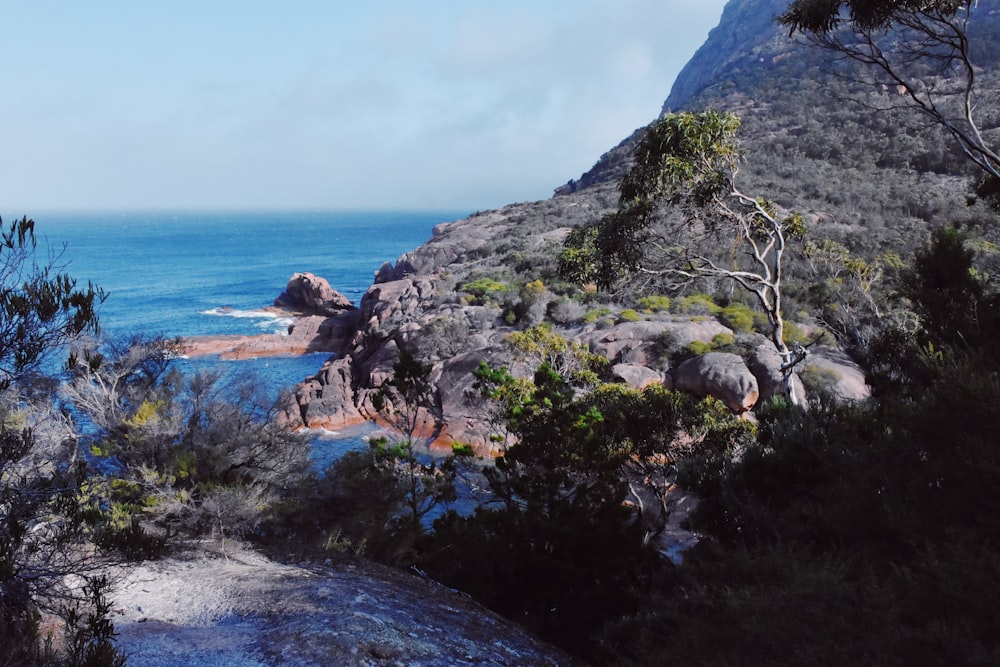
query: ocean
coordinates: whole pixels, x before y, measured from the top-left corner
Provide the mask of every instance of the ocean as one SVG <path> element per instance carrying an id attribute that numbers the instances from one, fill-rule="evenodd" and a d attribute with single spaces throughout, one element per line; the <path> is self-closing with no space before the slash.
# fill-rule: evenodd
<path id="1" fill-rule="evenodd" d="M 435 224 L 464 218 L 468 211 L 409 212 L 272 212 L 179 212 L 33 213 L 40 247 L 57 256 L 56 264 L 81 284 L 93 282 L 109 294 L 100 311 L 102 333 L 107 336 L 158 335 L 168 337 L 223 334 L 249 334 L 285 331 L 289 322 L 264 311 L 283 290 L 294 272 L 310 272 L 325 278 L 356 305 L 373 280 L 373 274 L 385 260 L 391 262 L 429 239 Z M 315 354 L 296 357 L 224 362 L 211 358 L 182 361 L 184 370 L 219 368 L 252 372 L 264 392 L 275 397 L 317 371 L 329 354 Z M 313 443 L 318 464 L 336 456 L 339 448 L 357 445 L 355 434 L 343 441 L 333 436 L 327 445 Z"/>

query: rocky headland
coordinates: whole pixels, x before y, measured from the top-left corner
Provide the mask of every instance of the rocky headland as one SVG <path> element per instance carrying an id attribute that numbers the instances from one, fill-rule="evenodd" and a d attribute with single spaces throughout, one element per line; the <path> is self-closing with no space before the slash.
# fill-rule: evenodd
<path id="1" fill-rule="evenodd" d="M 598 317 L 588 316 L 542 282 L 551 280 L 553 262 L 568 231 L 580 220 L 598 216 L 607 210 L 614 195 L 606 188 L 598 187 L 545 201 L 513 205 L 437 226 L 430 241 L 375 271 L 374 280 L 357 309 L 319 276 L 296 274 L 273 306 L 296 317 L 287 334 L 193 339 L 183 342 L 186 355 L 215 354 L 231 359 L 310 352 L 331 352 L 331 356 L 315 374 L 295 387 L 295 412 L 287 415 L 289 422 L 300 427 L 332 430 L 375 419 L 372 396 L 391 376 L 402 345 L 416 352 L 421 361 L 433 364 L 432 376 L 444 425 L 435 435 L 439 445 L 470 444 L 481 454 L 488 454 L 489 433 L 480 413 L 468 399 L 480 361 L 508 366 L 515 374 L 533 371 L 508 345 L 509 334 L 546 321 L 555 333 L 607 359 L 614 379 L 639 389 L 655 382 L 700 396 L 713 395 L 737 412 L 742 413 L 773 394 L 780 378 L 779 359 L 770 344 L 762 335 L 736 332 L 709 314 L 674 314 L 667 312 L 622 313 L 605 307 Z M 837 348 L 814 346 L 806 368 L 824 377 L 828 390 L 845 400 L 857 400 L 869 395 L 862 370 Z M 672 366 L 667 350 L 717 343 L 720 338 L 734 342 L 738 352 L 715 351 Z M 537 280 L 537 287 L 532 295 L 518 294 L 515 286 Z M 492 281 L 494 294 L 479 293 L 483 280 Z M 521 312 L 517 322 L 510 322 L 512 311 Z"/>

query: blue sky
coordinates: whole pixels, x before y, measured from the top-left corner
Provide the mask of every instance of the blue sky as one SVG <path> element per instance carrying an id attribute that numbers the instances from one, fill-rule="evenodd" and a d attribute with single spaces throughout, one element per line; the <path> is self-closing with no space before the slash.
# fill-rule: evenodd
<path id="1" fill-rule="evenodd" d="M 602 153 L 656 116 L 677 73 L 718 22 L 725 0 L 374 0 L 359 2 L 290 0 L 106 1 L 0 0 L 3 52 L 0 69 L 0 212 L 12 216 L 37 210 L 160 208 L 484 209 L 551 196 L 552 189 L 588 169 Z"/>

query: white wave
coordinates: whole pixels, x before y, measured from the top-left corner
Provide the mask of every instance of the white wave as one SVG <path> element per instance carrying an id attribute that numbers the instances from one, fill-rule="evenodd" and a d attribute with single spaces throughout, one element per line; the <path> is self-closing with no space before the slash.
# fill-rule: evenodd
<path id="1" fill-rule="evenodd" d="M 272 311 L 260 309 L 254 310 L 240 310 L 225 306 L 204 310 L 201 314 L 215 316 L 230 317 L 244 319 L 287 319 L 287 316 Z"/>
<path id="2" fill-rule="evenodd" d="M 300 431 L 319 439 L 335 439 L 340 436 L 340 432 L 324 428 L 305 428 Z"/>
<path id="3" fill-rule="evenodd" d="M 266 329 L 274 333 L 284 334 L 287 335 L 289 327 L 295 323 L 295 318 L 289 317 L 276 317 L 276 318 L 262 322 L 256 324 L 257 328 Z"/>

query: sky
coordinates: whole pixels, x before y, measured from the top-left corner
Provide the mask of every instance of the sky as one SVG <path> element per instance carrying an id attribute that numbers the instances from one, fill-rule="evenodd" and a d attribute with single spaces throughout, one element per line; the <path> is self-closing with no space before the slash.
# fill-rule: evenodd
<path id="1" fill-rule="evenodd" d="M 554 188 L 590 169 L 601 154 L 656 117 L 676 75 L 718 22 L 726 0 L 281 0 L 60 0 L 0 0 L 0 93 L 0 214 L 31 216 L 33 210 L 154 209 L 418 209 L 481 210 L 550 197 Z"/>

